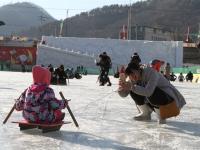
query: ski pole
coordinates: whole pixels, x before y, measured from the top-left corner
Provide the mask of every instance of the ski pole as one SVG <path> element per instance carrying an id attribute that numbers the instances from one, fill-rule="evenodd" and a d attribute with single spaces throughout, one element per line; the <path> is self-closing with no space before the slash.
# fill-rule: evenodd
<path id="1" fill-rule="evenodd" d="M 80 127 L 79 126 L 70 108 L 68 104 L 66 107 L 73 121 L 76 126 L 76 127 Z M 59 92 L 60 95 L 63 100 L 66 100 L 62 92 Z"/>
<path id="2" fill-rule="evenodd" d="M 3 122 L 3 124 L 5 124 L 15 109 L 15 104 L 14 104 L 10 111 Z M 18 99 L 20 99 L 21 95 L 20 95 Z"/>
<path id="3" fill-rule="evenodd" d="M 3 122 L 3 124 L 5 124 L 13 112 L 15 108 L 15 104 L 14 104 L 7 116 Z"/>

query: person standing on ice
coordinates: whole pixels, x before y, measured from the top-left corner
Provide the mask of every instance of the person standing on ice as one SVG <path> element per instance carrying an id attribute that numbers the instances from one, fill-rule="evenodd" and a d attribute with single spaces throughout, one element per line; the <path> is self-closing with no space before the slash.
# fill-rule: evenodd
<path id="1" fill-rule="evenodd" d="M 130 63 L 133 63 L 142 67 L 143 67 L 143 64 L 141 64 L 141 59 L 137 52 L 135 52 L 131 57 Z M 126 81 L 127 80 L 127 76 L 125 74 L 125 67 L 123 64 L 122 67 L 120 69 L 119 74 L 120 80 Z"/>
<path id="2" fill-rule="evenodd" d="M 167 63 L 165 67 L 165 73 L 164 75 L 169 81 L 170 79 L 171 68 L 170 63 Z"/>
<path id="3" fill-rule="evenodd" d="M 100 61 L 95 64 L 98 66 L 100 66 L 100 73 L 99 78 L 100 86 L 104 86 L 108 81 L 108 86 L 111 86 L 111 84 L 108 74 L 109 74 L 109 70 L 112 66 L 111 58 L 108 56 L 106 52 L 103 52 L 103 53 L 99 55 L 100 60 L 98 60 Z"/>
<path id="4" fill-rule="evenodd" d="M 184 98 L 178 90 L 162 75 L 152 68 L 150 67 L 143 68 L 136 64 L 131 62 L 132 63 L 129 63 L 125 70 L 125 74 L 129 77 L 130 81 L 119 80 L 119 85 L 118 92 L 121 97 L 125 97 L 129 95 L 129 93 L 137 105 L 138 109 L 140 110 L 140 114 L 134 117 L 134 119 L 140 121 L 151 120 L 151 114 L 153 110 L 157 113 L 159 120 L 158 118 L 159 123 L 165 123 L 167 118 L 174 117 L 172 116 L 177 116 L 180 112 L 180 110 L 186 103 Z"/>
<path id="5" fill-rule="evenodd" d="M 137 65 L 138 65 L 143 68 L 147 66 L 146 64 L 142 64 L 141 61 L 141 59 L 137 52 L 135 52 L 131 57 L 131 59 L 129 63 L 133 63 Z"/>
<path id="6" fill-rule="evenodd" d="M 130 63 L 131 62 L 139 65 L 141 63 L 141 59 L 137 52 L 135 52 L 131 57 Z"/>
<path id="7" fill-rule="evenodd" d="M 56 72 L 54 72 L 57 79 L 57 84 L 66 85 L 67 84 L 66 81 L 67 77 L 68 78 L 66 73 L 65 70 L 64 65 L 61 64 L 55 71 Z"/>
<path id="8" fill-rule="evenodd" d="M 21 96 L 17 101 L 16 99 L 15 108 L 18 111 L 22 111 L 22 114 L 25 120 L 35 123 L 52 123 L 59 122 L 63 120 L 66 114 L 61 112 L 61 110 L 65 108 L 68 104 L 69 103 L 65 100 L 58 100 L 55 96 L 53 89 L 49 87 L 51 78 L 51 74 L 49 70 L 46 68 L 39 66 L 34 66 L 32 70 L 33 80 L 33 84 L 28 87 L 21 95 Z"/>

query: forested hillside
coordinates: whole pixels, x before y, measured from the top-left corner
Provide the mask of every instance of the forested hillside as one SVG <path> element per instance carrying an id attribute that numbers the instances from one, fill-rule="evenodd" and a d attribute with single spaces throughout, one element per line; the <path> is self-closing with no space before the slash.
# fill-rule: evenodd
<path id="1" fill-rule="evenodd" d="M 165 28 L 172 31 L 177 33 L 181 39 L 186 34 L 188 26 L 190 27 L 190 32 L 196 35 L 199 29 L 200 17 L 200 1 L 196 0 L 146 0 L 148 1 L 143 1 L 132 4 L 131 9 L 131 17 L 132 15 L 131 24 L 134 25 L 144 25 L 154 27 L 158 27 Z M 124 24 L 126 25 L 128 21 L 128 11 L 130 10 L 130 6 L 110 5 L 112 6 L 105 6 L 102 8 L 96 8 L 89 12 L 84 12 L 78 15 L 65 19 L 63 25 L 62 36 L 83 37 L 88 37 L 111 38 L 118 38 L 120 29 Z M 39 37 L 42 35 L 54 35 L 59 36 L 61 20 L 56 22 L 47 24 L 42 27 L 38 28 L 33 28 L 30 30 L 23 33 L 35 37 Z"/>

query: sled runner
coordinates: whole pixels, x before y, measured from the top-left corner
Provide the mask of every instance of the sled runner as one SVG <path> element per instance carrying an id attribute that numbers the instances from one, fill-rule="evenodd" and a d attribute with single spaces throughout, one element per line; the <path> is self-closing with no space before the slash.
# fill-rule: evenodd
<path id="1" fill-rule="evenodd" d="M 61 125 L 72 123 L 70 122 L 63 121 L 56 123 L 47 124 L 31 123 L 25 120 L 21 120 L 19 121 L 12 121 L 12 123 L 17 123 L 19 125 L 20 129 L 21 130 L 25 130 L 37 128 L 43 131 L 41 132 L 44 133 L 53 131 L 56 131 L 61 130 L 59 129 L 63 126 Z"/>

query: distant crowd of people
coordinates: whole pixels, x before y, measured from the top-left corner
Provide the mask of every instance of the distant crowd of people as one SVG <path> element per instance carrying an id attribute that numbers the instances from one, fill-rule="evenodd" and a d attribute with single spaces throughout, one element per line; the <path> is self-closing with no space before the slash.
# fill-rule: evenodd
<path id="1" fill-rule="evenodd" d="M 51 73 L 51 84 L 57 85 L 56 84 L 62 85 L 66 85 L 67 83 L 66 79 L 74 79 L 72 78 L 81 79 L 82 77 L 82 75 L 87 75 L 87 70 L 82 66 L 77 66 L 76 70 L 75 70 L 72 68 L 67 68 L 65 69 L 64 65 L 61 64 L 58 68 L 54 68 L 52 64 L 50 64 L 49 63 L 48 68 Z"/>
<path id="2" fill-rule="evenodd" d="M 190 70 L 184 77 L 183 73 L 180 73 L 180 75 L 176 76 L 172 70 L 172 69 L 169 62 L 166 63 L 166 65 L 165 65 L 165 61 L 157 59 L 152 60 L 149 64 L 141 64 L 141 60 L 138 54 L 139 53 L 134 53 L 131 57 L 130 63 L 131 62 L 139 64 L 144 67 L 150 67 L 161 73 L 168 81 L 175 81 L 178 79 L 179 82 L 182 82 L 186 80 L 188 83 L 188 81 L 192 82 L 193 78 L 193 74 Z M 111 86 L 111 82 L 108 75 L 109 73 L 109 69 L 111 69 L 112 65 L 112 63 L 111 58 L 106 54 L 108 53 L 104 52 L 99 55 L 99 61 L 97 62 L 96 63 L 97 66 L 100 66 L 100 73 L 98 79 L 100 87 L 101 86 L 105 85 L 107 83 L 108 86 Z M 118 67 L 117 66 L 117 70 L 114 74 L 114 78 L 119 78 L 120 71 Z"/>
<path id="3" fill-rule="evenodd" d="M 157 65 L 156 63 L 151 66 L 159 72 L 159 70 L 169 81 L 176 81 L 177 77 L 174 73 L 174 72 L 171 71 L 171 68 L 170 63 L 166 63 L 166 65 L 163 73 L 163 71 L 160 71 L 160 69 L 157 68 L 160 68 L 163 64 L 164 66 L 164 61 L 159 61 Z M 190 70 L 186 75 L 185 78 L 183 74 L 184 73 L 180 73 L 178 77 L 178 81 L 181 82 L 183 82 L 185 79 L 188 83 L 188 81 L 192 82 L 193 78 L 193 74 Z"/>
<path id="4" fill-rule="evenodd" d="M 186 75 L 185 78 L 183 74 L 184 73 L 180 73 L 178 77 L 179 82 L 183 82 L 185 79 L 188 83 L 188 81 L 192 82 L 193 80 L 193 74 L 190 70 Z"/>
<path id="5" fill-rule="evenodd" d="M 193 80 L 193 74 L 190 70 L 186 75 L 185 77 L 183 74 L 184 73 L 180 73 L 178 77 L 178 78 L 177 77 L 172 70 L 169 62 L 166 63 L 166 65 L 164 65 L 165 63 L 165 61 L 157 59 L 155 59 L 151 61 L 150 62 L 150 63 L 146 65 L 147 64 L 140 64 L 141 62 L 141 60 L 138 54 L 136 53 L 135 52 L 131 58 L 131 61 L 135 63 L 139 63 L 140 65 L 144 67 L 148 67 L 148 66 L 154 69 L 158 72 L 160 72 L 167 80 L 172 81 L 176 81 L 176 80 L 177 78 L 180 83 L 181 82 L 182 82 L 186 80 L 188 83 L 188 81 L 192 82 Z M 117 70 L 115 74 L 114 75 L 115 78 L 119 78 L 119 72 L 120 72 L 118 67 L 117 66 Z"/>

